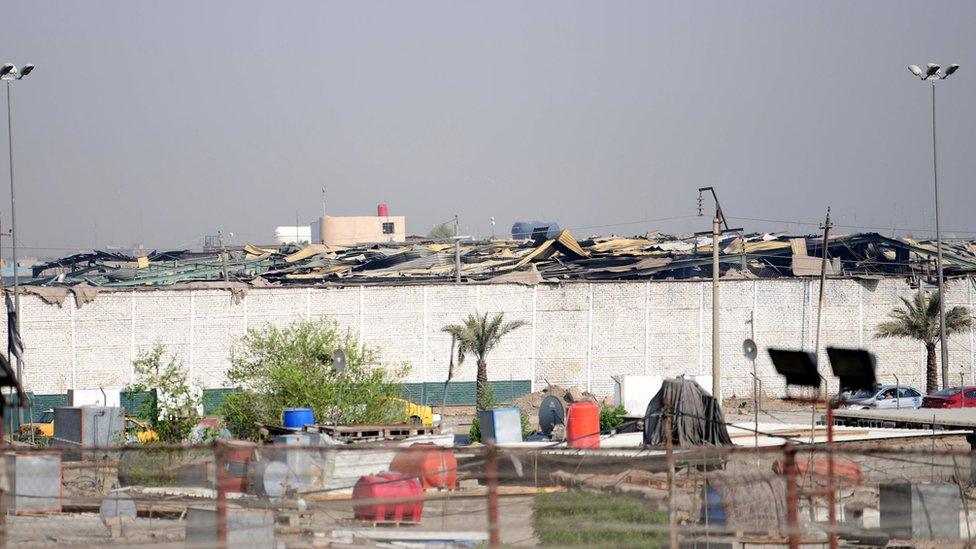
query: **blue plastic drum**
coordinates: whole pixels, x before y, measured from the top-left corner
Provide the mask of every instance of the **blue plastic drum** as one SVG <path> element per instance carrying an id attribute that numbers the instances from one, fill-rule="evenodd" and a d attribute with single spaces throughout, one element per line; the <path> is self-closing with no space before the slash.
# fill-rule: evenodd
<path id="1" fill-rule="evenodd" d="M 283 426 L 287 428 L 296 429 L 302 429 L 306 425 L 315 424 L 313 409 L 309 408 L 289 408 L 284 410 L 283 415 Z"/>

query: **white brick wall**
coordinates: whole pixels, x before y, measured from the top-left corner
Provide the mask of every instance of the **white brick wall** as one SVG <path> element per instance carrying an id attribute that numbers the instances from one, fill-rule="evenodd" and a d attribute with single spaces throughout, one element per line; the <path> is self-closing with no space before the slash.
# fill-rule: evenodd
<path id="1" fill-rule="evenodd" d="M 382 365 L 410 364 L 407 381 L 443 381 L 447 371 L 451 338 L 440 329 L 475 312 L 504 312 L 509 320 L 522 319 L 532 324 L 511 334 L 489 357 L 491 379 L 531 379 L 537 384 L 575 385 L 605 394 L 612 393 L 611 375 L 709 373 L 711 369 L 711 283 L 687 280 L 648 282 L 576 283 L 530 287 L 514 285 L 431 285 L 427 286 L 253 289 L 236 305 L 229 293 L 217 290 L 103 291 L 93 302 L 78 309 L 70 298 L 59 308 L 30 295 L 22 298 L 22 328 L 26 349 L 25 377 L 28 388 L 38 393 L 62 393 L 71 388 L 122 387 L 132 379 L 131 359 L 158 342 L 184 361 L 196 382 L 208 388 L 226 385 L 225 375 L 231 346 L 247 329 L 271 323 L 282 326 L 302 319 L 328 317 L 380 349 Z M 753 336 L 761 348 L 756 367 L 767 389 L 777 393 L 783 388 L 764 351 L 768 346 L 813 349 L 819 281 L 808 279 L 722 281 L 721 292 L 721 353 L 724 394 L 748 395 L 752 388 L 751 365 L 741 354 L 742 339 Z M 820 347 L 863 345 L 877 354 L 882 381 L 892 381 L 895 373 L 907 384 L 924 385 L 924 352 L 919 342 L 874 339 L 872 331 L 901 297 L 911 297 L 913 290 L 902 280 L 862 281 L 844 279 L 827 281 Z M 968 383 L 972 380 L 974 334 L 970 332 L 950 338 L 952 382 L 963 372 Z M 970 280 L 950 284 L 948 305 L 971 305 L 976 292 Z M 474 361 L 468 361 L 455 372 L 455 380 L 474 380 Z"/>

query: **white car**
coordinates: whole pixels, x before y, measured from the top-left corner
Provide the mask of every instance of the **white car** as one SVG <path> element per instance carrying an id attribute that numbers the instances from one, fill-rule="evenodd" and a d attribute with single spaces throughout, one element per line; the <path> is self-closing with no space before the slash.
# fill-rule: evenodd
<path id="1" fill-rule="evenodd" d="M 911 387 L 890 385 L 882 385 L 873 390 L 861 390 L 840 402 L 840 408 L 849 409 L 916 409 L 921 407 L 923 396 L 919 391 Z"/>

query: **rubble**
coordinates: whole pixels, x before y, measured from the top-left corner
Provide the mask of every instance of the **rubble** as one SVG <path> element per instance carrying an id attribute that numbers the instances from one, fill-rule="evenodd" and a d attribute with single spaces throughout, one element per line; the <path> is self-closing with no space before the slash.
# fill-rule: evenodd
<path id="1" fill-rule="evenodd" d="M 438 241 L 414 239 L 409 242 L 336 246 L 320 244 L 265 247 L 250 245 L 198 251 L 183 250 L 157 251 L 137 257 L 115 252 L 91 251 L 33 265 L 31 278 L 20 283 L 37 287 L 84 287 L 74 293 L 79 305 L 94 298 L 99 287 L 152 287 L 194 283 L 211 283 L 213 288 L 226 287 L 240 294 L 249 286 L 336 284 L 393 284 L 452 281 L 455 276 L 454 246 Z M 627 238 L 613 236 L 578 239 L 565 229 L 550 239 L 542 235 L 536 240 L 467 240 L 460 243 L 461 277 L 467 281 L 532 285 L 577 280 L 696 279 L 711 278 L 711 237 L 675 236 L 653 233 Z M 819 275 L 823 244 L 821 236 L 732 232 L 720 237 L 719 265 L 723 279 L 745 279 Z M 829 275 L 868 278 L 892 276 L 932 278 L 937 249 L 933 241 L 889 238 L 876 233 L 831 236 L 828 241 Z M 944 271 L 948 278 L 976 272 L 976 244 L 970 241 L 943 241 Z M 60 303 L 67 295 L 63 292 L 43 296 Z"/>
<path id="2" fill-rule="evenodd" d="M 576 387 L 564 388 L 555 385 L 551 385 L 539 391 L 526 394 L 509 403 L 521 409 L 529 416 L 530 424 L 533 430 L 538 430 L 539 411 L 543 400 L 549 396 L 557 396 L 566 408 L 574 402 L 592 402 L 601 407 L 612 406 L 613 402 L 612 397 L 601 397 L 582 390 Z"/>

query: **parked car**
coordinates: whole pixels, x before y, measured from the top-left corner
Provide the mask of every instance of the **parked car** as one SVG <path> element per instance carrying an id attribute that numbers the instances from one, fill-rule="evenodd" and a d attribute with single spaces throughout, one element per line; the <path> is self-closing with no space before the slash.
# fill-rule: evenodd
<path id="1" fill-rule="evenodd" d="M 882 385 L 870 390 L 859 390 L 840 403 L 840 408 L 851 409 L 916 409 L 921 407 L 923 403 L 923 396 L 919 391 L 911 387 L 891 385 Z"/>
<path id="2" fill-rule="evenodd" d="M 922 408 L 963 408 L 976 407 L 976 386 L 968 386 L 964 387 L 952 387 L 938 391 L 923 398 Z"/>

